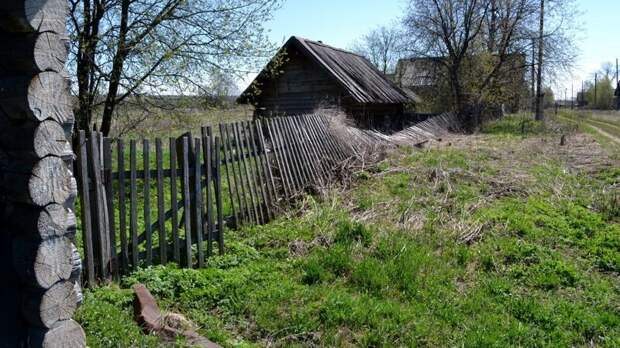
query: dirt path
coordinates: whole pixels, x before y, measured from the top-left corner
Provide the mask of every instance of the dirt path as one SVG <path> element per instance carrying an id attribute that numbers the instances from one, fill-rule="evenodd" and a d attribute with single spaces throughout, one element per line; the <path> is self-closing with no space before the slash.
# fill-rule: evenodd
<path id="1" fill-rule="evenodd" d="M 592 122 L 589 122 L 589 126 L 591 127 L 599 133 L 612 141 L 617 144 L 620 145 L 620 138 L 601 129 L 592 124 Z"/>

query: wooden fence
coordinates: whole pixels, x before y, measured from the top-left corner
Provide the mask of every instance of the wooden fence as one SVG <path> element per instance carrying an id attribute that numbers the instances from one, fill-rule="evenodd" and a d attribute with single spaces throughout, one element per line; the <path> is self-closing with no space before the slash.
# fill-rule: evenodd
<path id="1" fill-rule="evenodd" d="M 203 267 L 216 246 L 220 254 L 224 252 L 224 228 L 237 228 L 244 224 L 261 224 L 270 221 L 292 200 L 312 185 L 322 186 L 334 180 L 334 167 L 351 155 L 350 148 L 330 132 L 328 118 L 319 114 L 220 124 L 216 127 L 203 127 L 199 138 L 188 133 L 178 138 L 168 138 L 165 146 L 162 139 L 129 140 L 117 139 L 104 138 L 99 133 L 79 133 L 79 152 L 76 164 L 80 188 L 80 221 L 86 269 L 86 282 L 90 284 L 116 277 L 138 267 L 173 262 L 185 267 Z"/>

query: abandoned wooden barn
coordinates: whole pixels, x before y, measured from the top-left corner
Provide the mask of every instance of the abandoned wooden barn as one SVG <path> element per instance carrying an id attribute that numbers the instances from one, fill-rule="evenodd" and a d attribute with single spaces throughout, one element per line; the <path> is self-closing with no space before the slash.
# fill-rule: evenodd
<path id="1" fill-rule="evenodd" d="M 310 113 L 319 109 L 336 109 L 344 112 L 361 127 L 383 127 L 384 123 L 397 120 L 402 117 L 405 105 L 412 102 L 408 95 L 389 80 L 365 58 L 357 54 L 329 46 L 323 43 L 292 36 L 238 99 L 238 103 L 248 103 L 255 106 L 254 117 L 264 117 Z"/>

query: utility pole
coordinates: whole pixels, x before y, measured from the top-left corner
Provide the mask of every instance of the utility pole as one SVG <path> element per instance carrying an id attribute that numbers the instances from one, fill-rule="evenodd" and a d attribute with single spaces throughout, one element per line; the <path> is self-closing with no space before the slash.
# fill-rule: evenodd
<path id="1" fill-rule="evenodd" d="M 543 52 L 544 46 L 543 42 L 544 30 L 544 0 L 540 0 L 540 16 L 538 46 L 538 60 L 537 83 L 537 88 L 536 109 L 535 120 L 544 120 L 544 108 L 543 101 L 544 95 L 542 91 L 542 79 L 543 57 Z"/>
<path id="2" fill-rule="evenodd" d="M 597 73 L 595 73 L 594 86 L 594 105 L 592 106 L 596 107 L 597 99 Z"/>

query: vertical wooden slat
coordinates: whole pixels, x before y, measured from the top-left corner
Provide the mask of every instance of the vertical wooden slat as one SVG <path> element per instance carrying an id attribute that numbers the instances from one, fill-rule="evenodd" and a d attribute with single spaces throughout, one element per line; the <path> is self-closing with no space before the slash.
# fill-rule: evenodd
<path id="1" fill-rule="evenodd" d="M 293 196 L 296 190 L 296 186 L 291 167 L 285 146 L 282 140 L 282 135 L 279 129 L 276 124 L 275 119 L 268 119 L 268 128 L 270 132 L 270 136 L 273 136 L 273 140 L 275 141 L 277 152 L 281 160 L 281 176 L 286 184 L 286 187 L 288 187 L 288 192 L 285 193 L 287 199 Z"/>
<path id="2" fill-rule="evenodd" d="M 299 118 L 300 122 L 308 140 L 308 145 L 312 152 L 312 156 L 316 164 L 319 177 L 321 181 L 321 185 L 325 183 L 327 179 L 326 164 L 323 160 L 321 150 L 319 145 L 320 141 L 316 136 L 315 131 L 312 126 L 307 119 L 308 115 L 304 115 Z"/>
<path id="3" fill-rule="evenodd" d="M 244 121 L 240 121 L 238 125 L 242 146 L 243 144 L 242 150 L 244 154 L 244 162 L 247 167 L 245 171 L 249 173 L 247 176 L 255 213 L 257 225 L 265 221 L 263 211 L 261 208 L 260 185 L 258 182 L 258 178 L 251 163 L 255 161 L 255 155 L 252 150 L 248 130 Z"/>
<path id="4" fill-rule="evenodd" d="M 205 167 L 206 187 L 205 193 L 206 197 L 205 203 L 207 220 L 206 228 L 207 240 L 207 256 L 212 256 L 212 246 L 214 226 L 213 216 L 212 193 L 212 177 L 213 173 L 212 144 L 212 137 L 205 135 L 208 133 L 203 131 L 203 155 Z M 220 151 L 216 147 L 215 151 Z"/>
<path id="5" fill-rule="evenodd" d="M 114 203 L 113 181 L 112 170 L 112 149 L 110 139 L 106 137 L 103 140 L 103 161 L 104 173 L 105 193 L 106 197 L 109 240 L 111 263 L 111 270 L 115 279 L 118 279 L 119 275 L 119 263 L 117 255 L 116 244 L 115 214 Z"/>
<path id="6" fill-rule="evenodd" d="M 269 118 L 264 122 L 267 129 L 269 139 L 271 140 L 273 154 L 276 160 L 276 164 L 278 168 L 278 174 L 280 178 L 280 182 L 282 186 L 284 197 L 286 198 L 290 197 L 290 185 L 288 180 L 284 162 L 284 159 L 282 158 L 282 154 L 275 130 L 273 129 L 271 120 Z"/>
<path id="7" fill-rule="evenodd" d="M 176 138 L 170 138 L 169 141 L 170 163 L 170 177 L 171 211 L 172 212 L 171 219 L 171 223 L 173 243 L 173 259 L 179 266 L 181 263 L 180 251 L 181 247 L 179 238 L 178 213 L 177 190 L 177 159 Z"/>
<path id="8" fill-rule="evenodd" d="M 189 141 L 188 137 L 182 137 L 182 158 L 183 194 L 184 225 L 185 229 L 185 246 L 186 266 L 190 268 L 193 266 L 192 261 L 192 245 L 191 228 L 190 197 L 190 189 L 189 166 Z"/>
<path id="9" fill-rule="evenodd" d="M 252 207 L 252 200 L 246 184 L 247 182 L 247 175 L 244 171 L 244 160 L 239 137 L 237 133 L 237 129 L 238 127 L 236 123 L 231 123 L 230 128 L 234 143 L 237 156 L 237 171 L 239 175 L 239 184 L 245 205 L 245 215 L 246 221 L 251 222 L 254 218 Z"/>
<path id="10" fill-rule="evenodd" d="M 117 161 L 118 181 L 119 223 L 119 231 L 121 246 L 121 268 L 123 272 L 127 272 L 129 263 L 128 252 L 127 227 L 126 224 L 126 202 L 125 179 L 125 162 L 124 155 L 125 151 L 123 139 L 118 139 L 117 144 Z"/>
<path id="11" fill-rule="evenodd" d="M 289 135 L 286 131 L 282 122 L 282 118 L 279 117 L 274 119 L 274 124 L 280 135 L 281 140 L 284 145 L 286 158 L 288 158 L 289 167 L 290 167 L 293 179 L 295 183 L 296 191 L 297 193 L 303 189 L 303 181 L 300 169 L 296 158 L 294 155 L 294 150 L 291 144 Z"/>
<path id="12" fill-rule="evenodd" d="M 255 172 L 256 180 L 258 192 L 259 192 L 262 199 L 262 203 L 259 207 L 261 211 L 263 219 L 262 223 L 265 223 L 272 218 L 271 217 L 269 206 L 270 205 L 266 188 L 265 179 L 262 174 L 264 174 L 261 156 L 259 155 L 256 144 L 256 139 L 255 135 L 253 131 L 253 123 L 247 121 L 243 124 L 247 132 L 250 145 L 251 152 L 253 153 L 253 160 Z"/>
<path id="13" fill-rule="evenodd" d="M 163 160 L 162 143 L 160 138 L 156 138 L 156 159 L 157 181 L 157 193 L 158 227 L 159 232 L 158 236 L 160 263 L 165 265 L 167 262 L 167 245 L 165 223 L 165 208 L 164 185 Z"/>
<path id="14" fill-rule="evenodd" d="M 92 225 L 90 201 L 88 166 L 87 140 L 84 131 L 80 130 L 78 135 L 79 149 L 79 162 L 78 169 L 81 192 L 80 196 L 81 200 L 82 229 L 83 235 L 82 234 L 86 261 L 86 273 L 88 280 L 88 285 L 93 286 L 95 282 L 94 249 L 93 251 Z"/>
<path id="15" fill-rule="evenodd" d="M 138 242 L 137 205 L 137 170 L 136 145 L 136 141 L 132 139 L 130 142 L 130 230 L 132 245 L 132 266 L 135 270 L 139 265 Z"/>
<path id="16" fill-rule="evenodd" d="M 92 175 L 92 182 L 94 186 L 94 193 L 95 229 L 95 233 L 97 244 L 99 273 L 102 279 L 106 279 L 110 277 L 109 268 L 109 238 L 107 220 L 107 204 L 105 204 L 105 196 L 103 190 L 103 184 L 101 175 L 102 171 L 101 169 L 100 150 L 99 138 L 97 133 L 92 133 L 90 139 L 89 165 Z"/>
<path id="17" fill-rule="evenodd" d="M 150 148 L 148 139 L 143 139 L 143 187 L 144 217 L 143 215 L 144 221 L 146 245 L 146 266 L 150 266 L 152 263 L 153 252 L 152 241 L 151 216 L 150 197 Z"/>
<path id="18" fill-rule="evenodd" d="M 291 126 L 297 138 L 303 152 L 303 156 L 308 174 L 310 175 L 311 182 L 315 184 L 319 184 L 319 177 L 318 170 L 320 166 L 317 162 L 310 147 L 310 143 L 304 128 L 300 121 L 300 116 L 290 118 Z"/>
<path id="19" fill-rule="evenodd" d="M 200 138 L 196 138 L 194 142 L 195 147 L 194 150 L 194 190 L 193 194 L 195 203 L 194 208 L 195 229 L 194 234 L 196 237 L 197 248 L 198 268 L 204 268 L 204 250 L 203 239 L 202 208 L 202 181 L 201 142 Z"/>
<path id="20" fill-rule="evenodd" d="M 307 156 L 308 154 L 303 145 L 301 137 L 293 122 L 294 117 L 287 117 L 283 120 L 286 125 L 291 139 L 296 152 L 296 156 L 298 160 L 305 182 L 305 186 L 313 181 L 312 174 L 309 167 L 311 163 Z"/>
<path id="21" fill-rule="evenodd" d="M 229 199 L 234 220 L 235 226 L 239 226 L 238 204 L 235 208 L 233 189 L 234 184 L 230 176 L 235 174 L 231 172 L 230 164 L 231 166 L 230 154 L 227 144 L 228 144 L 223 124 L 219 124 L 219 128 L 220 134 L 222 141 L 222 150 L 224 154 L 224 164 L 226 173 L 227 183 L 230 199 Z"/>
<path id="22" fill-rule="evenodd" d="M 246 145 L 242 141 L 241 135 L 239 129 L 239 125 L 236 121 L 233 125 L 237 147 L 238 152 L 240 159 L 241 167 L 242 165 L 245 180 L 244 183 L 246 186 L 246 190 L 249 194 L 249 205 L 248 207 L 251 213 L 252 217 L 254 223 L 259 223 L 259 218 L 257 209 L 255 204 L 255 200 L 254 193 L 250 179 L 251 179 L 250 174 L 246 160 L 246 155 L 244 149 Z"/>
<path id="23" fill-rule="evenodd" d="M 262 121 L 259 119 L 255 121 L 255 131 L 258 137 L 260 149 L 261 156 L 263 157 L 263 163 L 265 167 L 265 172 L 267 176 L 267 180 L 270 191 L 271 198 L 272 204 L 277 204 L 278 196 L 275 184 L 271 166 L 271 162 L 268 154 L 266 150 L 266 146 L 263 131 Z"/>
<path id="24" fill-rule="evenodd" d="M 220 150 L 220 138 L 215 136 L 214 147 L 215 147 L 214 160 L 215 165 L 214 168 L 214 180 L 215 186 L 217 214 L 218 245 L 220 255 L 224 255 L 224 227 L 222 207 L 222 201 L 221 178 L 221 166 Z"/>
<path id="25" fill-rule="evenodd" d="M 326 174 L 326 180 L 330 178 L 332 174 L 333 165 L 330 156 L 328 156 L 328 149 L 327 142 L 322 137 L 320 131 L 314 121 L 312 115 L 306 115 L 305 119 L 310 128 L 314 134 L 315 140 L 319 154 L 321 155 L 320 159 Z"/>

